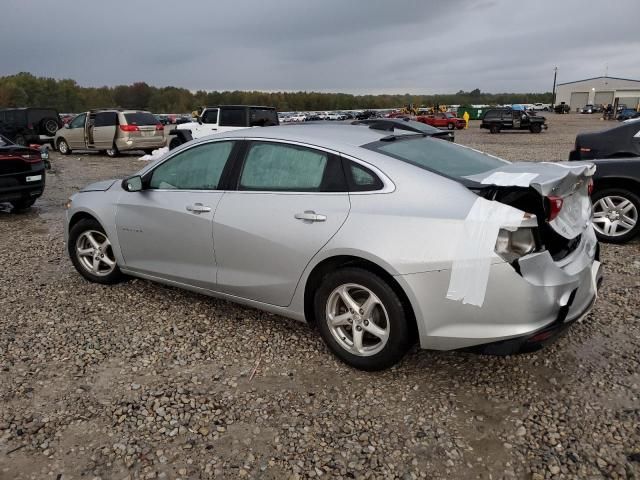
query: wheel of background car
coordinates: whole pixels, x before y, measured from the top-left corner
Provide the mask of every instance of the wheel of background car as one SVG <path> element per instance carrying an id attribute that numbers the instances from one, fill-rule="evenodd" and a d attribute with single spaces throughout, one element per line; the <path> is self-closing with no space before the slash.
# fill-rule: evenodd
<path id="1" fill-rule="evenodd" d="M 17 135 L 15 138 L 15 142 L 17 145 L 26 146 L 27 144 L 25 137 L 22 135 Z"/>
<path id="2" fill-rule="evenodd" d="M 491 125 L 490 129 L 490 133 L 495 134 L 499 133 L 501 129 L 500 130 L 500 126 L 496 125 Z"/>
<path id="3" fill-rule="evenodd" d="M 453 123 L 448 123 L 447 126 L 448 130 L 454 130 L 455 128 L 455 124 Z"/>
<path id="4" fill-rule="evenodd" d="M 172 150 L 178 147 L 182 144 L 182 142 L 179 138 L 175 137 L 170 141 L 169 145 L 169 149 Z"/>
<path id="5" fill-rule="evenodd" d="M 32 198 L 28 198 L 30 199 L 24 199 L 20 200 L 12 201 L 10 203 L 15 211 L 19 211 L 28 209 L 29 208 L 35 203 L 36 199 Z"/>
<path id="6" fill-rule="evenodd" d="M 92 282 L 104 284 L 114 284 L 119 282 L 123 279 L 123 275 L 117 265 L 111 244 L 104 230 L 95 219 L 83 219 L 74 225 L 69 232 L 68 251 L 75 268 L 83 277 Z"/>
<path id="7" fill-rule="evenodd" d="M 530 126 L 530 131 L 533 133 L 539 133 L 543 130 L 542 129 L 541 125 L 537 124 L 534 124 Z"/>
<path id="8" fill-rule="evenodd" d="M 40 127 L 41 133 L 46 135 L 53 136 L 57 132 L 58 128 L 58 123 L 56 119 L 52 118 L 45 118 L 40 121 Z"/>
<path id="9" fill-rule="evenodd" d="M 106 155 L 112 158 L 116 157 L 118 156 L 120 152 L 119 151 L 115 145 L 113 145 L 113 147 L 105 151 Z"/>
<path id="10" fill-rule="evenodd" d="M 609 188 L 598 190 L 592 195 L 593 209 L 593 216 L 592 220 L 595 232 L 599 240 L 610 243 L 624 243 L 630 240 L 638 234 L 640 230 L 639 216 L 640 212 L 640 197 L 635 193 L 625 188 Z"/>
<path id="11" fill-rule="evenodd" d="M 58 140 L 57 147 L 58 151 L 63 155 L 68 155 L 72 152 L 68 144 L 64 138 Z"/>
<path id="12" fill-rule="evenodd" d="M 331 351 L 344 362 L 352 366 L 363 370 L 374 371 L 390 367 L 399 361 L 406 353 L 410 345 L 409 327 L 405 310 L 397 294 L 383 279 L 371 272 L 358 268 L 349 267 L 331 272 L 323 280 L 314 297 L 314 307 L 315 317 L 321 336 Z"/>

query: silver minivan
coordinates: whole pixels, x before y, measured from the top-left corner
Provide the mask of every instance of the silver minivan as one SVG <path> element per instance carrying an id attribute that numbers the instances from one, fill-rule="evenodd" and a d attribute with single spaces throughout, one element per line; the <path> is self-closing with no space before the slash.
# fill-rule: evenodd
<path id="1" fill-rule="evenodd" d="M 146 111 L 108 109 L 110 110 L 98 110 L 81 113 L 56 133 L 54 141 L 55 146 L 60 153 L 67 155 L 74 150 L 91 150 L 103 152 L 112 157 L 117 156 L 120 152 L 134 150 L 141 150 L 148 154 L 155 149 L 165 146 L 166 140 L 163 126 L 154 115 Z"/>

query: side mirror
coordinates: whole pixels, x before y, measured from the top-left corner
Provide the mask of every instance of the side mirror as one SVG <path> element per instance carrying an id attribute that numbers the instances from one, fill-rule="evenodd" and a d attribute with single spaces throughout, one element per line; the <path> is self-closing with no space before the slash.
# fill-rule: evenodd
<path id="1" fill-rule="evenodd" d="M 125 191 L 132 192 L 137 192 L 143 190 L 142 178 L 138 175 L 126 178 L 122 181 L 122 187 Z"/>

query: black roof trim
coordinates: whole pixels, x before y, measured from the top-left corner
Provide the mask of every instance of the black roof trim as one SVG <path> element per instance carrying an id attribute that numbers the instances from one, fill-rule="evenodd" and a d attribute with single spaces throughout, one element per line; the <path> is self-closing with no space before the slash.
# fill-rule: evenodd
<path id="1" fill-rule="evenodd" d="M 636 82 L 640 83 L 640 80 L 623 78 L 618 77 L 604 76 L 598 76 L 600 77 L 595 77 L 579 80 L 567 82 L 559 83 L 557 84 L 558 86 L 576 83 L 593 80 L 600 79 L 610 79 L 626 81 Z"/>
<path id="2" fill-rule="evenodd" d="M 370 129 L 385 131 L 393 131 L 396 129 L 409 131 L 426 135 L 430 134 L 424 130 L 414 127 L 408 123 L 409 119 L 379 119 L 357 120 L 350 123 L 353 125 L 368 125 Z"/>

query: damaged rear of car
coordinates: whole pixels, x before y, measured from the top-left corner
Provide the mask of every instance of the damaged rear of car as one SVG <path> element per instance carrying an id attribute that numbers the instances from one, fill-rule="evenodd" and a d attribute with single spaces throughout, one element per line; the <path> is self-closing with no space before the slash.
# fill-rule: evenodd
<path id="1" fill-rule="evenodd" d="M 534 350 L 557 337 L 573 322 L 584 317 L 594 304 L 602 276 L 598 255 L 598 245 L 591 222 L 591 204 L 589 196 L 595 167 L 588 163 L 511 163 L 469 148 L 422 139 L 402 139 L 397 137 L 376 142 L 365 147 L 458 182 L 477 195 L 474 201 L 460 193 L 456 199 L 465 213 L 460 226 L 447 225 L 442 231 L 451 243 L 446 252 L 441 245 L 425 240 L 425 244 L 437 248 L 444 256 L 441 269 L 427 263 L 397 277 L 408 293 L 417 315 L 421 347 L 443 350 L 468 348 L 487 353 L 505 354 Z M 421 235 L 437 234 L 427 229 Z"/>

